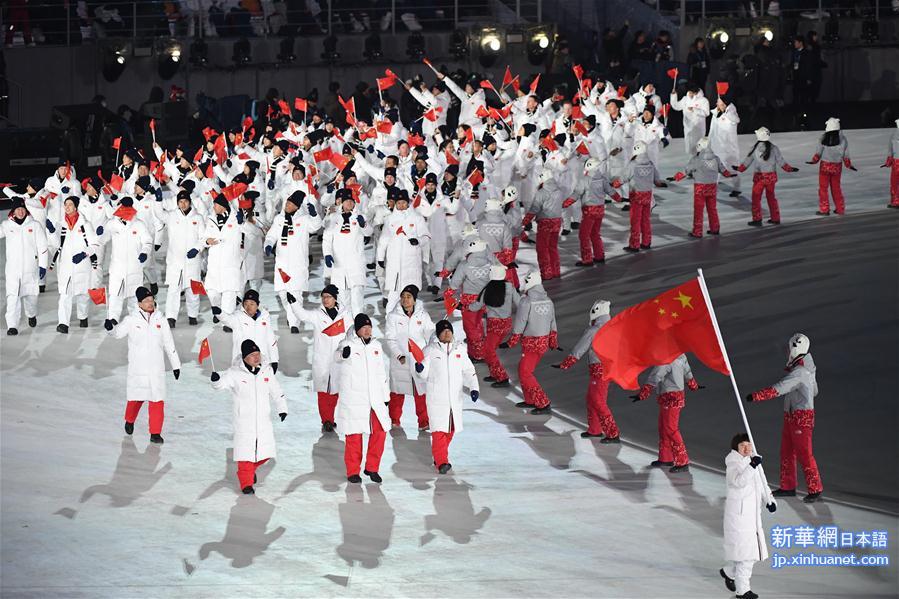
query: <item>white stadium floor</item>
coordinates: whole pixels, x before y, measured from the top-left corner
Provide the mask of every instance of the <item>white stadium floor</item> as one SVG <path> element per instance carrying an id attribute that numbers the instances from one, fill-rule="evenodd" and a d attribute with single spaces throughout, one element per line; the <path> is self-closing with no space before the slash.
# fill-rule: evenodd
<path id="1" fill-rule="evenodd" d="M 466 408 L 465 427 L 450 446 L 451 474 L 440 477 L 431 465 L 428 435 L 417 431 L 410 398 L 401 429 L 391 430 L 381 467 L 384 484 L 348 485 L 344 475 L 341 443 L 334 434 L 322 436 L 310 380 L 311 332 L 290 336 L 281 317 L 281 379 L 291 411 L 285 423 L 274 423 L 279 458 L 261 469 L 256 496 L 241 496 L 229 452 L 231 437 L 230 396 L 210 390 L 208 361 L 202 368 L 195 362 L 199 342 L 213 330 L 205 299 L 199 327 L 187 327 L 183 314 L 174 335 L 183 364 L 180 381 L 169 378 L 163 446 L 149 445 L 144 410 L 130 439 L 122 430 L 127 346 L 105 335 L 100 310 L 93 308 L 89 330 L 73 326 L 68 337 L 55 333 L 57 290 L 53 274 L 46 293 L 41 295 L 37 329 L 21 324 L 19 337 L 0 337 L 0 584 L 3 597 L 452 596 L 728 597 L 720 577 L 724 480 L 719 471 L 695 465 L 688 475 L 647 469 L 655 451 L 626 442 L 618 447 L 579 438 L 584 424 L 563 416 L 536 417 L 514 407 L 519 391 L 483 389 L 481 401 Z M 751 588 L 762 597 L 895 597 L 897 593 L 897 518 L 831 501 L 810 505 L 781 500 L 776 514 L 763 514 L 766 527 L 834 524 L 845 530 L 888 530 L 891 566 L 874 568 L 804 567 L 772 569 L 770 561 L 756 566 Z M 889 170 L 880 168 L 891 130 L 847 131 L 857 173 L 845 172 L 843 182 L 849 213 L 882 212 L 885 219 L 899 217 L 887 209 Z M 785 158 L 802 172 L 781 175 L 778 190 L 784 224 L 817 217 L 817 168 L 807 165 L 816 133 L 774 134 Z M 692 218 L 692 189 L 677 184 L 657 194 L 652 252 L 674 243 L 709 243 L 686 240 Z M 750 179 L 744 174 L 744 199 L 721 198 L 722 235 L 747 229 Z M 621 259 L 629 215 L 610 206 L 603 228 L 609 258 Z M 681 139 L 662 152 L 661 171 L 670 176 L 685 163 Z M 230 347 L 229 336 L 217 329 L 210 338 L 217 365 L 224 367 Z M 577 253 L 576 233 L 562 241 L 563 271 L 572 267 Z M 366 289 L 378 333 L 383 322 L 375 287 Z M 269 282 L 262 290 L 263 306 L 281 312 Z M 524 246 L 519 262 L 525 270 L 534 264 L 533 246 Z M 776 479 L 777 455 L 765 456 L 769 479 Z M 310 289 L 321 289 L 321 264 L 317 261 Z M 505 364 L 514 366 L 516 353 L 506 352 Z M 583 322 L 594 294 L 587 292 Z M 442 304 L 427 302 L 435 317 Z M 744 153 L 753 141 L 744 135 Z"/>

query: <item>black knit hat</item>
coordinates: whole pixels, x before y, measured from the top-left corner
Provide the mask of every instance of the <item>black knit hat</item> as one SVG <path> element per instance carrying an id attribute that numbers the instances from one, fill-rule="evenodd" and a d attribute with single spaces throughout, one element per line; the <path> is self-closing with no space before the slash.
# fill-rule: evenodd
<path id="1" fill-rule="evenodd" d="M 321 290 L 321 296 L 326 294 L 331 296 L 336 300 L 338 296 L 339 290 L 336 286 L 332 284 L 328 284 Z"/>
<path id="2" fill-rule="evenodd" d="M 287 198 L 286 202 L 293 204 L 298 208 L 301 207 L 306 196 L 306 194 L 299 190 L 297 190 Z"/>
<path id="3" fill-rule="evenodd" d="M 80 200 L 81 199 L 77 196 L 70 196 L 65 199 L 65 201 L 70 201 L 74 204 L 75 208 L 78 208 Z"/>
<path id="4" fill-rule="evenodd" d="M 135 186 L 139 186 L 142 190 L 149 191 L 151 188 L 151 183 L 149 175 L 145 175 L 137 178 L 135 182 Z"/>
<path id="5" fill-rule="evenodd" d="M 259 304 L 260 300 L 258 291 L 251 289 L 246 291 L 243 297 L 243 301 L 251 300 Z"/>
<path id="6" fill-rule="evenodd" d="M 223 207 L 230 212 L 231 208 L 230 204 L 228 200 L 222 193 L 218 194 L 212 204 L 217 204 Z"/>
<path id="7" fill-rule="evenodd" d="M 407 292 L 412 296 L 414 300 L 418 300 L 417 299 L 419 293 L 419 289 L 415 284 L 411 284 L 406 286 L 402 289 L 401 294 Z"/>
<path id="8" fill-rule="evenodd" d="M 442 332 L 446 330 L 453 332 L 453 326 L 449 321 L 444 319 L 437 322 L 435 329 L 435 334 L 438 338 Z"/>
<path id="9" fill-rule="evenodd" d="M 363 313 L 360 313 L 355 316 L 354 321 L 354 331 L 358 332 L 362 328 L 365 326 L 371 326 L 372 324 L 371 320 L 368 315 Z"/>
<path id="10" fill-rule="evenodd" d="M 258 346 L 252 339 L 247 339 L 242 342 L 241 347 L 241 352 L 242 358 L 245 358 L 251 354 L 255 352 L 259 352 L 260 350 Z"/>
<path id="11" fill-rule="evenodd" d="M 138 303 L 139 303 L 148 297 L 152 297 L 153 295 L 149 289 L 143 286 L 141 286 L 136 289 L 135 295 Z"/>
<path id="12" fill-rule="evenodd" d="M 346 200 L 355 201 L 351 189 L 347 188 L 342 188 L 337 190 L 336 195 L 336 199 L 341 202 Z"/>

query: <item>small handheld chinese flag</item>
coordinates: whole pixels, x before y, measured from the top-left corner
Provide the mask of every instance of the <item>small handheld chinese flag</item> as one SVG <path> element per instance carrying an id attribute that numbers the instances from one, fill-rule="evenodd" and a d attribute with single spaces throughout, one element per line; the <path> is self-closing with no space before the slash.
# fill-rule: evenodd
<path id="1" fill-rule="evenodd" d="M 425 145 L 425 140 L 422 136 L 413 133 L 407 136 L 407 140 L 411 147 L 416 147 Z"/>
<path id="2" fill-rule="evenodd" d="M 672 68 L 668 70 L 667 71 L 667 76 L 676 81 L 678 73 L 678 69 L 676 68 Z"/>
<path id="3" fill-rule="evenodd" d="M 623 98 L 628 88 L 627 86 L 619 86 L 617 89 L 617 94 L 619 98 Z"/>
<path id="4" fill-rule="evenodd" d="M 283 282 L 285 283 L 289 282 L 291 278 L 284 270 L 279 268 L 278 272 Z"/>
<path id="5" fill-rule="evenodd" d="M 549 151 L 555 151 L 559 149 L 557 142 L 552 137 L 548 136 L 541 140 L 541 145 Z"/>
<path id="6" fill-rule="evenodd" d="M 511 67 L 507 66 L 503 78 L 502 83 L 502 87 L 505 87 L 512 83 L 513 79 L 510 68 Z"/>
<path id="7" fill-rule="evenodd" d="M 230 201 L 232 201 L 240 196 L 247 190 L 248 186 L 244 183 L 237 182 L 225 187 L 222 190 L 222 194 Z"/>
<path id="8" fill-rule="evenodd" d="M 388 118 L 384 120 L 376 121 L 376 130 L 381 133 L 385 134 L 389 134 L 392 132 L 393 124 Z"/>
<path id="9" fill-rule="evenodd" d="M 392 87 L 396 83 L 396 79 L 389 77 L 382 78 L 376 78 L 377 86 L 379 91 L 384 91 Z"/>
<path id="10" fill-rule="evenodd" d="M 211 357 L 211 349 L 209 343 L 208 338 L 204 338 L 200 345 L 198 356 L 198 363 L 202 364 L 205 359 Z"/>
<path id="11" fill-rule="evenodd" d="M 334 337 L 345 333 L 345 323 L 343 317 L 322 330 L 322 333 L 330 337 Z"/>
<path id="12" fill-rule="evenodd" d="M 118 192 L 120 192 L 124 183 L 124 178 L 116 174 L 112 174 L 109 181 L 109 184 L 111 188 Z"/>
<path id="13" fill-rule="evenodd" d="M 489 116 L 489 112 L 485 106 L 481 105 L 482 106 L 479 106 L 476 112 L 476 116 L 479 118 L 488 118 Z"/>
<path id="14" fill-rule="evenodd" d="M 284 114 L 290 116 L 291 114 L 290 109 L 288 103 L 284 100 L 279 100 L 278 103 L 279 108 L 282 114 Z"/>
<path id="15" fill-rule="evenodd" d="M 538 74 L 532 81 L 529 87 L 530 91 L 531 94 L 535 93 L 538 87 L 540 79 L 540 74 Z"/>
<path id="16" fill-rule="evenodd" d="M 484 181 L 484 177 L 479 169 L 475 169 L 468 177 L 468 181 L 473 187 Z"/>
<path id="17" fill-rule="evenodd" d="M 589 150 L 586 145 L 582 142 L 577 146 L 576 151 L 579 155 L 588 156 L 590 155 Z"/>
<path id="18" fill-rule="evenodd" d="M 106 291 L 104 287 L 89 289 L 88 293 L 91 299 L 95 305 L 101 305 L 106 304 Z"/>
<path id="19" fill-rule="evenodd" d="M 729 87 L 729 82 L 717 81 L 716 84 L 716 89 L 718 96 L 722 96 L 728 93 Z"/>
<path id="20" fill-rule="evenodd" d="M 343 170 L 349 162 L 350 158 L 342 154 L 332 154 L 327 160 L 332 164 L 339 170 Z"/>
<path id="21" fill-rule="evenodd" d="M 408 341 L 408 350 L 415 361 L 415 362 L 420 363 L 424 361 L 424 355 L 422 350 L 414 340 L 410 338 Z"/>
<path id="22" fill-rule="evenodd" d="M 725 375 L 729 374 L 717 337 L 710 313 L 698 277 L 648 300 L 626 309 L 614 317 L 599 330 L 592 341 L 592 347 L 603 363 L 604 375 L 626 389 L 638 389 L 638 375 L 649 366 L 668 364 L 683 353 L 691 352 L 708 367 Z"/>
<path id="23" fill-rule="evenodd" d="M 333 154 L 332 150 L 329 146 L 319 151 L 313 153 L 313 158 L 316 163 L 320 162 L 329 161 Z"/>
<path id="24" fill-rule="evenodd" d="M 460 163 L 458 159 L 450 152 L 448 146 L 445 150 L 445 154 L 448 165 L 459 165 Z"/>
<path id="25" fill-rule="evenodd" d="M 151 118 L 149 122 L 149 129 L 150 129 L 152 136 L 154 144 L 156 140 L 155 136 L 156 132 L 156 120 Z"/>
<path id="26" fill-rule="evenodd" d="M 116 150 L 120 150 L 121 139 L 123 139 L 120 137 L 115 137 L 112 143 L 112 148 Z"/>
<path id="27" fill-rule="evenodd" d="M 436 122 L 439 118 L 439 114 L 442 110 L 442 107 L 435 107 L 426 111 L 423 115 L 424 118 L 432 122 Z"/>
<path id="28" fill-rule="evenodd" d="M 583 79 L 583 77 L 584 71 L 582 66 L 578 65 L 573 65 L 572 69 L 576 78 L 579 80 Z"/>
<path id="29" fill-rule="evenodd" d="M 489 80 L 485 79 L 480 82 L 480 87 L 484 89 L 494 89 L 493 85 Z"/>
<path id="30" fill-rule="evenodd" d="M 305 99 L 297 97 L 294 101 L 294 108 L 298 111 L 306 113 L 308 108 L 307 102 Z"/>
<path id="31" fill-rule="evenodd" d="M 191 280 L 190 283 L 192 293 L 196 295 L 201 295 L 205 296 L 208 295 L 202 282 L 194 280 Z"/>
<path id="32" fill-rule="evenodd" d="M 136 209 L 132 207 L 126 206 L 121 206 L 112 214 L 115 216 L 123 220 L 127 221 L 131 221 L 137 213 Z"/>

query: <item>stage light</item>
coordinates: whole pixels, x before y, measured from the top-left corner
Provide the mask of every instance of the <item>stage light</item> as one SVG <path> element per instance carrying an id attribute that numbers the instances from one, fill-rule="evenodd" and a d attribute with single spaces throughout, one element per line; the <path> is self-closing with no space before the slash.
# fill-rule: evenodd
<path id="1" fill-rule="evenodd" d="M 450 43 L 450 52 L 457 60 L 461 60 L 467 57 L 469 53 L 469 40 L 465 31 L 458 29 L 451 34 Z"/>
<path id="2" fill-rule="evenodd" d="M 294 52 L 295 44 L 295 37 L 285 37 L 280 43 L 279 53 L 277 56 L 278 63 L 286 64 L 294 62 L 297 58 Z"/>
<path id="3" fill-rule="evenodd" d="M 725 30 L 719 29 L 712 32 L 710 41 L 708 45 L 710 54 L 712 58 L 720 59 L 725 55 L 730 37 L 729 33 Z"/>
<path id="4" fill-rule="evenodd" d="M 244 65 L 250 63 L 251 59 L 251 47 L 249 42 L 246 38 L 242 38 L 234 43 L 232 60 L 238 65 Z"/>
<path id="5" fill-rule="evenodd" d="M 862 29 L 861 38 L 864 43 L 874 43 L 879 41 L 879 23 L 872 17 L 867 17 L 862 23 Z"/>
<path id="6" fill-rule="evenodd" d="M 774 40 L 774 33 L 769 27 L 764 27 L 759 30 L 759 35 L 763 38 L 770 42 Z"/>
<path id="7" fill-rule="evenodd" d="M 172 78 L 177 72 L 180 67 L 181 62 L 182 46 L 176 39 L 158 41 L 156 50 L 158 65 L 158 73 L 161 79 L 168 80 Z"/>
<path id="8" fill-rule="evenodd" d="M 529 38 L 527 47 L 528 59 L 531 64 L 536 66 L 544 63 L 549 55 L 551 42 L 548 34 L 544 31 L 538 31 Z"/>
<path id="9" fill-rule="evenodd" d="M 127 66 L 127 45 L 123 43 L 117 43 L 113 42 L 103 48 L 102 64 L 101 71 L 103 76 L 107 81 L 112 82 L 116 81 L 124 71 Z"/>
<path id="10" fill-rule="evenodd" d="M 407 44 L 406 53 L 409 58 L 414 61 L 419 61 L 425 56 L 425 40 L 422 34 L 418 32 L 410 34 L 407 39 Z"/>
<path id="11" fill-rule="evenodd" d="M 495 29 L 489 28 L 482 29 L 480 44 L 480 51 L 479 60 L 482 66 L 489 67 L 493 65 L 497 60 L 502 50 L 502 39 L 500 35 Z"/>
<path id="12" fill-rule="evenodd" d="M 323 52 L 320 57 L 329 63 L 337 62 L 341 57 L 340 53 L 337 50 L 337 46 L 338 40 L 336 36 L 332 34 L 323 39 Z"/>
<path id="13" fill-rule="evenodd" d="M 191 43 L 190 50 L 190 62 L 196 66 L 205 66 L 208 62 L 208 46 L 202 38 L 198 38 Z"/>
<path id="14" fill-rule="evenodd" d="M 379 60 L 383 58 L 382 44 L 380 36 L 378 32 L 373 32 L 365 39 L 364 46 L 364 57 L 369 60 Z"/>

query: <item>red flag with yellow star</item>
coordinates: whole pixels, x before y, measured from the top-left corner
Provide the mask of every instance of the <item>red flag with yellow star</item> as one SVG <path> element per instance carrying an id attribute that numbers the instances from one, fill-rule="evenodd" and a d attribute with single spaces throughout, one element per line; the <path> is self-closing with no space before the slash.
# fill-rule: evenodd
<path id="1" fill-rule="evenodd" d="M 618 314 L 599 329 L 592 342 L 593 349 L 602 362 L 604 375 L 626 390 L 639 388 L 637 377 L 642 371 L 651 366 L 668 364 L 683 353 L 690 352 L 710 368 L 726 375 L 730 374 L 720 347 L 710 313 L 698 277 L 689 281 L 654 298 L 626 309 Z"/>

